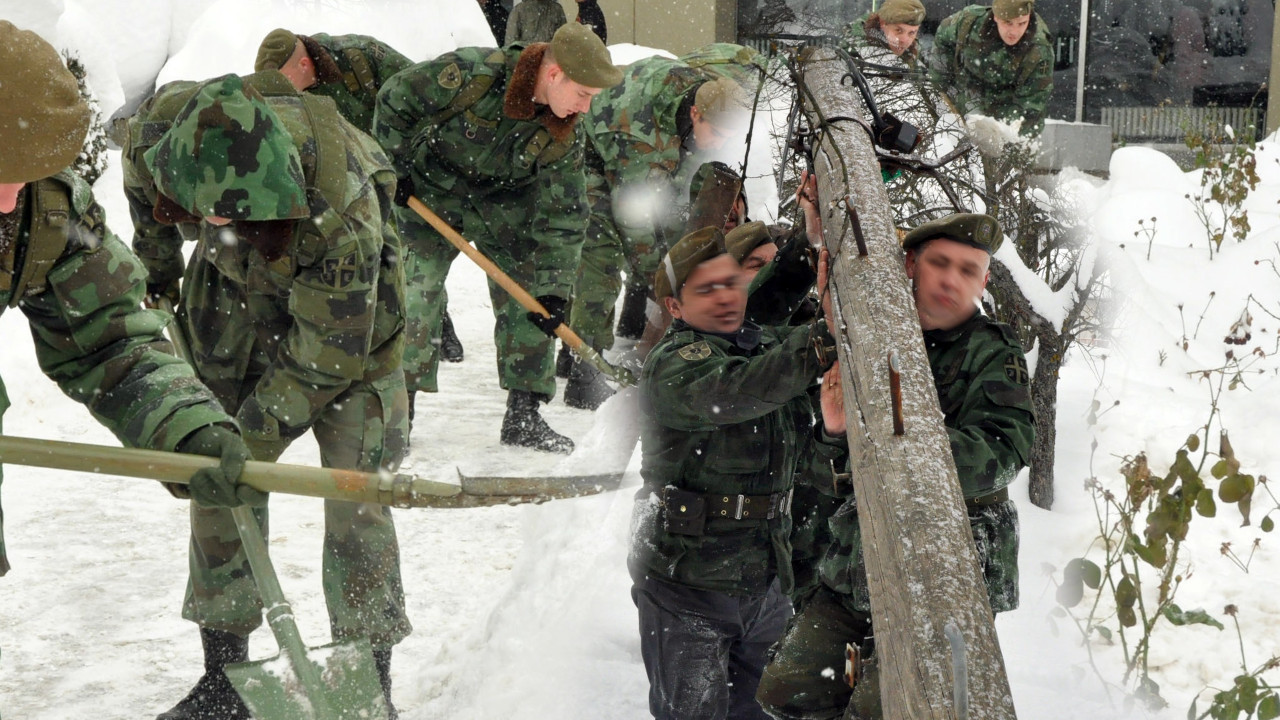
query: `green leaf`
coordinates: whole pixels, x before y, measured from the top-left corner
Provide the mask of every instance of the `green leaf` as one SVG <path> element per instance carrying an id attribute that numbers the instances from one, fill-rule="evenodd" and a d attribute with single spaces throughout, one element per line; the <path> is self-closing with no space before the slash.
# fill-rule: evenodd
<path id="1" fill-rule="evenodd" d="M 1113 633 L 1109 628 L 1100 625 L 1096 625 L 1092 627 L 1097 633 L 1107 641 L 1111 642 L 1113 638 Z"/>
<path id="2" fill-rule="evenodd" d="M 1200 440 L 1198 435 L 1194 434 L 1188 436 L 1186 443 L 1187 449 L 1191 452 L 1195 452 L 1199 449 Z"/>
<path id="3" fill-rule="evenodd" d="M 1211 518 L 1216 516 L 1216 504 L 1211 490 L 1207 488 L 1203 488 L 1197 493 L 1195 506 L 1196 512 L 1203 517 Z"/>
<path id="4" fill-rule="evenodd" d="M 1270 516 L 1265 516 L 1260 523 L 1260 529 L 1264 532 L 1271 532 L 1275 526 L 1274 522 Z"/>
<path id="5" fill-rule="evenodd" d="M 1223 459 L 1215 463 L 1211 468 L 1211 473 L 1213 477 L 1220 479 L 1225 477 L 1232 472 L 1230 464 L 1227 460 Z"/>
<path id="6" fill-rule="evenodd" d="M 1280 717 L 1280 696 L 1273 692 L 1270 692 L 1262 696 L 1258 705 L 1258 720 L 1275 720 Z"/>
<path id="7" fill-rule="evenodd" d="M 1215 619 L 1202 609 L 1196 609 L 1184 611 L 1175 603 L 1171 603 L 1164 607 L 1161 613 L 1170 623 L 1176 626 L 1183 626 L 1193 624 L 1202 624 L 1215 627 L 1220 630 L 1224 629 L 1223 624 Z"/>
<path id="8" fill-rule="evenodd" d="M 1056 599 L 1059 604 L 1065 607 L 1074 607 L 1081 602 L 1083 595 L 1083 584 L 1079 572 L 1072 573 L 1070 563 L 1064 575 L 1063 581 L 1059 586 L 1056 593 Z"/>
<path id="9" fill-rule="evenodd" d="M 1246 674 L 1235 677 L 1238 701 L 1241 709 L 1251 713 L 1255 709 L 1258 698 L 1257 694 L 1258 688 L 1258 681 L 1256 676 Z"/>
<path id="10" fill-rule="evenodd" d="M 1253 489 L 1251 479 L 1248 475 L 1234 474 L 1223 479 L 1219 487 L 1218 495 L 1223 502 L 1236 503 L 1251 493 Z"/>
<path id="11" fill-rule="evenodd" d="M 1117 608 L 1117 617 L 1120 623 L 1124 627 L 1134 627 L 1137 623 L 1137 615 L 1132 607 Z"/>

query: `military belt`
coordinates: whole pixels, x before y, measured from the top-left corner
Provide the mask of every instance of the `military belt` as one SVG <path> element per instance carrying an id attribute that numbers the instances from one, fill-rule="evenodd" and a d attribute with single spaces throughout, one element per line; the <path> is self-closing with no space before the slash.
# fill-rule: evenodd
<path id="1" fill-rule="evenodd" d="M 970 509 L 998 504 L 1008 500 L 1009 496 L 1007 487 L 986 495 L 980 496 L 973 498 L 965 498 L 965 507 Z"/>
<path id="2" fill-rule="evenodd" d="M 717 519 L 748 520 L 772 519 L 791 515 L 791 507 L 794 489 L 784 492 L 761 495 L 702 494 L 707 504 L 707 517 Z"/>

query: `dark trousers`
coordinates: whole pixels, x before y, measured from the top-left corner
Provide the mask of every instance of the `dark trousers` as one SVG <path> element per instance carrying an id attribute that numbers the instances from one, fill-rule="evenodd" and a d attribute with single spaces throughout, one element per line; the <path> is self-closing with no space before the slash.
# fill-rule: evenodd
<path id="1" fill-rule="evenodd" d="M 770 646 L 780 638 L 792 613 L 790 603 L 775 580 L 765 593 L 739 596 L 687 587 L 647 577 L 633 584 L 632 597 L 638 607 L 642 654 L 650 684 L 649 707 L 656 720 L 764 720 L 768 718 L 754 698 Z"/>

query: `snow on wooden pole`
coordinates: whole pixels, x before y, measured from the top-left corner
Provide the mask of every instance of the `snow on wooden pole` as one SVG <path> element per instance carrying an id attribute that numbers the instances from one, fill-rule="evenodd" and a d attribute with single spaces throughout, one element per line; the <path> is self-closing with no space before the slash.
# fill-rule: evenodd
<path id="1" fill-rule="evenodd" d="M 818 139 L 813 150 L 827 245 L 833 256 L 832 289 L 842 327 L 837 332 L 853 474 L 871 598 L 884 716 L 888 720 L 1007 720 L 1016 715 L 937 396 L 886 193 L 867 131 L 851 118 L 863 118 L 862 103 L 851 86 L 840 84 L 847 67 L 831 50 L 817 51 L 803 67 L 802 108 Z M 956 711 L 955 678 L 961 677 L 968 713 Z M 867 255 L 859 255 L 852 218 L 859 217 Z M 902 434 L 895 435 L 894 404 L 901 405 Z M 952 650 L 963 644 L 964 666 L 957 668 Z M 898 378 L 891 378 L 891 356 Z"/>

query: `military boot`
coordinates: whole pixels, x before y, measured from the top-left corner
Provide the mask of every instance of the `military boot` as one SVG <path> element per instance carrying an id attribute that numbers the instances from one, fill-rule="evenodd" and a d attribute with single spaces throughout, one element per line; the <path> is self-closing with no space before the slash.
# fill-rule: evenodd
<path id="1" fill-rule="evenodd" d="M 539 413 L 540 396 L 530 391 L 511 390 L 508 397 L 506 413 L 503 420 L 500 437 L 502 444 L 524 447 L 545 452 L 568 454 L 574 450 L 573 440 L 557 433 L 549 427 Z"/>
<path id="2" fill-rule="evenodd" d="M 251 714 L 222 670 L 226 665 L 248 661 L 248 640 L 227 632 L 202 628 L 200 632 L 204 653 L 205 672 L 187 696 L 171 709 L 157 716 L 157 720 L 249 720 Z"/>
<path id="3" fill-rule="evenodd" d="M 562 342 L 556 359 L 555 374 L 556 378 L 569 378 L 576 357 L 570 347 Z"/>
<path id="4" fill-rule="evenodd" d="M 603 372 L 581 359 L 575 359 L 564 392 L 564 401 L 567 406 L 579 409 L 595 410 L 617 391 L 608 384 Z"/>
<path id="5" fill-rule="evenodd" d="M 450 315 L 446 311 L 443 315 L 441 328 L 440 349 L 441 359 L 447 362 L 455 363 L 462 362 L 464 358 L 464 349 L 455 331 Z"/>
<path id="6" fill-rule="evenodd" d="M 388 720 L 399 720 L 398 711 L 392 702 L 391 695 L 392 682 L 390 672 L 392 649 L 382 650 L 373 650 L 373 655 L 381 686 L 383 691 L 387 712 Z"/>
<path id="7" fill-rule="evenodd" d="M 642 288 L 628 286 L 623 299 L 622 307 L 619 317 L 616 335 L 621 338 L 638 339 L 642 337 L 647 323 L 646 309 L 647 305 L 647 292 Z"/>

